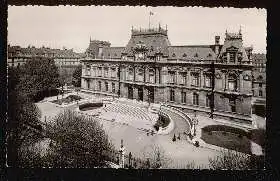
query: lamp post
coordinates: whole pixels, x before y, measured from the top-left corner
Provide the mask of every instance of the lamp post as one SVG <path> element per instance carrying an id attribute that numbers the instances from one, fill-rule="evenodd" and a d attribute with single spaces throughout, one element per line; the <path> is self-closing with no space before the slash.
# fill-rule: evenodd
<path id="1" fill-rule="evenodd" d="M 210 118 L 213 119 L 214 105 L 214 95 L 215 79 L 215 71 L 214 60 L 212 60 L 211 63 L 211 76 L 212 74 L 211 79 L 211 90 L 210 103 L 210 107 L 211 111 L 210 114 Z"/>
<path id="2" fill-rule="evenodd" d="M 119 164 L 121 168 L 124 168 L 124 160 L 125 148 L 123 144 L 123 138 L 121 141 L 121 146 L 119 151 L 120 155 Z"/>

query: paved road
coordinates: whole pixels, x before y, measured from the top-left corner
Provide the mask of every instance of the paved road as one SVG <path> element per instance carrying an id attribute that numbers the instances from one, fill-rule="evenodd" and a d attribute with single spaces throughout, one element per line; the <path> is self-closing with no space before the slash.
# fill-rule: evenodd
<path id="1" fill-rule="evenodd" d="M 165 113 L 169 115 L 170 117 L 174 122 L 174 127 L 173 131 L 172 131 L 169 133 L 173 135 L 175 133 L 177 136 L 179 133 L 182 134 L 185 132 L 189 132 L 190 128 L 189 124 L 186 121 L 186 120 L 181 117 L 181 116 L 166 108 L 162 107 L 161 110 Z"/>

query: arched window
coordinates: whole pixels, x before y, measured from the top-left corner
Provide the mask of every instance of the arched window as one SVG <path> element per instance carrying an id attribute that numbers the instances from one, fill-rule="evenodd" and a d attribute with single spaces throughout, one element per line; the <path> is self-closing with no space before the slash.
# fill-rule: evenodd
<path id="1" fill-rule="evenodd" d="M 137 77 L 137 81 L 139 81 L 143 82 L 144 80 L 144 70 L 141 68 L 138 69 Z"/>
<path id="2" fill-rule="evenodd" d="M 228 89 L 231 91 L 237 91 L 237 79 L 236 75 L 232 74 L 229 74 L 228 81 Z"/>
<path id="3" fill-rule="evenodd" d="M 129 68 L 128 71 L 128 75 L 127 79 L 131 81 L 133 80 L 133 71 L 134 73 L 133 68 Z"/>

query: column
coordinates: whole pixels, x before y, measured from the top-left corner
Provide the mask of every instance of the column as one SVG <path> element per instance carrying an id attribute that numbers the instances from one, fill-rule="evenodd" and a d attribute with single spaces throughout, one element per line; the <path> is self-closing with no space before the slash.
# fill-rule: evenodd
<path id="1" fill-rule="evenodd" d="M 200 85 L 199 83 L 200 87 L 203 87 L 204 83 L 204 77 L 202 69 L 200 72 L 200 78 L 199 80 L 200 82 L 199 81 Z"/>
<path id="2" fill-rule="evenodd" d="M 188 88 L 189 86 L 190 88 L 191 82 L 191 74 L 189 69 L 187 72 L 187 84 L 186 82 Z"/>

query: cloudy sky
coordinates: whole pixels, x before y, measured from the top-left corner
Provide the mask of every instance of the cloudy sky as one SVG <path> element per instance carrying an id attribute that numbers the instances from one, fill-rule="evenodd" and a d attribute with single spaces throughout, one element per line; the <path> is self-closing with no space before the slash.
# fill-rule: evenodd
<path id="1" fill-rule="evenodd" d="M 131 27 L 138 28 L 148 28 L 149 24 L 149 11 L 155 13 L 151 17 L 151 27 L 157 27 L 160 22 L 163 28 L 167 24 L 169 39 L 172 45 L 193 45 L 214 44 L 214 35 L 220 35 L 223 43 L 226 28 L 228 32 L 238 32 L 240 27 L 243 34 L 243 42 L 245 46 L 253 46 L 255 52 L 266 53 L 266 18 L 267 14 L 265 9 L 248 9 L 226 8 L 178 7 L 146 7 L 142 6 L 134 7 L 125 6 L 121 7 L 91 6 L 78 7 L 76 6 L 59 6 L 55 7 L 41 6 L 23 6 L 21 7 L 9 6 L 8 11 L 8 42 L 12 45 L 19 45 L 25 47 L 29 45 L 33 45 L 37 47 L 45 46 L 53 48 L 72 48 L 77 52 L 84 52 L 88 45 L 90 37 L 93 39 L 110 41 L 113 46 L 125 46 L 130 38 L 131 32 Z"/>

